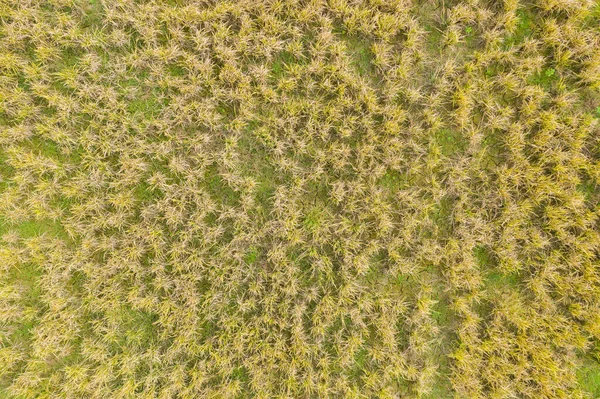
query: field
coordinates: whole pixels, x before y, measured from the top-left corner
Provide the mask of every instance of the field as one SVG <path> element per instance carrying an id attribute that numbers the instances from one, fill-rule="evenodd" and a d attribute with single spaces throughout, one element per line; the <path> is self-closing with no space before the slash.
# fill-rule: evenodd
<path id="1" fill-rule="evenodd" d="M 0 398 L 181 398 L 406 398 L 435 399 L 600 398 L 600 1 L 585 0 L 0 0 Z"/>

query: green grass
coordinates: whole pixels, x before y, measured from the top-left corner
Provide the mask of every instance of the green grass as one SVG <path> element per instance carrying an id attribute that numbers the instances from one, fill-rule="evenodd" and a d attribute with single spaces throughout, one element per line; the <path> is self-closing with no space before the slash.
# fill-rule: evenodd
<path id="1" fill-rule="evenodd" d="M 383 175 L 378 181 L 378 185 L 387 189 L 393 192 L 397 190 L 407 186 L 408 184 L 406 176 L 398 171 L 390 170 Z"/>
<path id="2" fill-rule="evenodd" d="M 433 209 L 430 213 L 430 218 L 434 223 L 438 230 L 438 234 L 443 237 L 448 235 L 451 231 L 452 227 L 452 221 L 451 217 L 453 208 L 453 200 L 448 196 L 446 196 L 434 205 Z"/>
<path id="3" fill-rule="evenodd" d="M 495 289 L 502 288 L 515 289 L 519 286 L 520 280 L 519 276 L 515 273 L 503 273 L 497 269 L 497 262 L 490 249 L 484 246 L 476 246 L 473 251 L 476 261 L 480 269 L 483 273 L 485 277 L 484 282 L 486 289 L 494 291 Z"/>
<path id="4" fill-rule="evenodd" d="M 600 398 L 600 363 L 596 360 L 586 356 L 583 359 L 583 364 L 577 371 L 577 375 L 579 383 L 582 389 L 591 395 L 592 398 Z"/>
<path id="5" fill-rule="evenodd" d="M 0 217 L 0 234 L 3 234 L 12 231 L 16 232 L 20 237 L 24 239 L 36 237 L 43 235 L 59 238 L 64 240 L 68 240 L 68 236 L 60 222 L 47 219 L 37 220 L 30 220 L 17 223 L 11 223 Z"/>
<path id="6" fill-rule="evenodd" d="M 448 370 L 448 365 L 441 367 L 440 374 L 437 378 L 432 388 L 431 392 L 423 396 L 423 398 L 428 399 L 449 399 L 454 398 L 451 382 L 449 376 L 444 373 Z"/>
<path id="7" fill-rule="evenodd" d="M 260 250 L 256 247 L 252 246 L 248 251 L 244 257 L 244 261 L 248 264 L 254 264 L 258 259 L 260 255 Z"/>
<path id="8" fill-rule="evenodd" d="M 214 199 L 218 199 L 223 202 L 232 205 L 238 202 L 240 197 L 239 193 L 233 190 L 225 180 L 221 176 L 217 166 L 213 165 L 207 168 L 204 179 L 207 189 Z"/>
<path id="9" fill-rule="evenodd" d="M 371 44 L 368 40 L 360 37 L 345 34 L 341 34 L 340 37 L 346 46 L 349 55 L 351 60 L 351 64 L 357 71 L 361 75 L 371 77 L 375 72 L 374 63 L 373 65 L 374 56 L 370 48 Z"/>
<path id="10" fill-rule="evenodd" d="M 435 137 L 435 141 L 444 156 L 452 156 L 457 154 L 461 152 L 466 148 L 467 142 L 463 136 L 458 132 L 454 130 L 448 129 L 441 129 L 436 133 Z"/>
<path id="11" fill-rule="evenodd" d="M 528 81 L 531 84 L 537 85 L 542 87 L 547 90 L 552 89 L 553 85 L 558 79 L 558 75 L 553 67 L 548 67 L 543 70 L 531 76 Z"/>
<path id="12" fill-rule="evenodd" d="M 591 201 L 596 193 L 598 192 L 598 187 L 591 179 L 589 180 L 584 181 L 577 185 L 577 191 L 581 193 L 584 197 L 586 201 Z"/>
<path id="13" fill-rule="evenodd" d="M 264 209 L 269 209 L 269 204 L 276 188 L 276 183 L 282 178 L 277 174 L 268 149 L 269 138 L 260 136 L 263 129 L 255 122 L 250 122 L 245 132 L 238 142 L 238 148 L 241 158 L 241 169 L 244 175 L 252 178 L 256 184 L 255 191 L 255 195 L 257 200 Z"/>
<path id="14" fill-rule="evenodd" d="M 177 77 L 181 77 L 185 76 L 187 72 L 186 72 L 185 68 L 182 67 L 178 65 L 169 65 L 167 69 L 170 75 Z"/>
<path id="15" fill-rule="evenodd" d="M 78 0 L 77 3 L 82 9 L 83 13 L 83 17 L 81 23 L 84 28 L 94 29 L 98 29 L 102 28 L 102 20 L 104 16 L 104 11 L 103 6 L 101 0 Z"/>
<path id="16" fill-rule="evenodd" d="M 290 52 L 284 51 L 277 55 L 274 59 L 272 63 L 271 71 L 273 78 L 277 80 L 285 75 L 286 66 L 291 64 L 295 62 L 295 58 Z"/>
<path id="17" fill-rule="evenodd" d="M 318 229 L 322 222 L 322 211 L 318 208 L 314 208 L 310 210 L 306 216 L 303 221 L 304 226 L 310 231 L 314 231 Z"/>
<path id="18" fill-rule="evenodd" d="M 427 40 L 426 41 L 429 52 L 435 54 L 441 54 L 444 46 L 443 43 L 443 35 L 442 31 L 433 25 L 427 24 L 424 28 L 426 35 Z"/>
<path id="19" fill-rule="evenodd" d="M 500 287 L 512 289 L 518 287 L 519 283 L 519 279 L 518 275 L 513 273 L 509 274 L 504 273 L 500 272 L 489 272 L 486 276 L 485 285 L 489 288 L 500 288 Z"/>
<path id="20" fill-rule="evenodd" d="M 146 182 L 142 182 L 135 186 L 134 191 L 135 198 L 139 201 L 144 203 L 151 202 L 162 197 L 160 190 L 152 188 L 150 184 Z"/>
<path id="21" fill-rule="evenodd" d="M 145 311 L 135 310 L 127 307 L 120 310 L 117 316 L 121 323 L 125 331 L 124 339 L 125 339 L 124 345 L 132 344 L 138 346 L 142 346 L 157 338 L 155 323 L 158 316 Z"/>
<path id="22" fill-rule="evenodd" d="M 152 118 L 158 116 L 158 115 L 164 107 L 164 102 L 157 97 L 151 97 L 147 98 L 141 98 L 135 99 L 129 102 L 127 106 L 127 110 L 131 113 L 136 114 L 142 114 L 146 118 Z"/>
<path id="23" fill-rule="evenodd" d="M 519 9 L 517 12 L 518 21 L 514 32 L 505 38 L 504 43 L 505 48 L 507 49 L 517 45 L 522 44 L 524 40 L 532 36 L 534 32 L 535 25 L 535 21 L 533 15 L 531 11 L 527 9 Z"/>
<path id="24" fill-rule="evenodd" d="M 488 268 L 493 266 L 494 259 L 489 249 L 484 246 L 476 246 L 473 251 L 477 263 L 480 268 Z"/>
<path id="25" fill-rule="evenodd" d="M 275 82 L 286 76 L 288 72 L 290 67 L 294 65 L 304 65 L 308 62 L 306 58 L 296 56 L 292 53 L 288 51 L 281 51 L 276 54 L 273 58 L 271 65 L 271 76 Z"/>

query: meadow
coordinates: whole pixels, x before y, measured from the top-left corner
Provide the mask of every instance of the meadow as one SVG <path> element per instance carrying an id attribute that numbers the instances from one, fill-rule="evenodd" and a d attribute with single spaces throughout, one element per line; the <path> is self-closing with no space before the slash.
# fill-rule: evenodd
<path id="1" fill-rule="evenodd" d="M 123 399 L 259 398 L 580 399 L 600 397 L 600 1 L 587 0 L 0 0 L 0 399 L 58 398 Z"/>

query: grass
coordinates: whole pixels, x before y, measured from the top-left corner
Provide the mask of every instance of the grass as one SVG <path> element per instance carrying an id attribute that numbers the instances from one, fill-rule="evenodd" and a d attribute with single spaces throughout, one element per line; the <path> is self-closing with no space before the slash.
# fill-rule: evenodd
<path id="1" fill-rule="evenodd" d="M 370 76 L 375 73 L 373 65 L 374 56 L 370 48 L 370 42 L 367 40 L 359 37 L 343 34 L 341 37 L 346 46 L 348 53 L 351 58 L 351 65 L 354 66 L 360 75 L 366 76 Z"/>
<path id="2" fill-rule="evenodd" d="M 461 152 L 466 148 L 466 141 L 459 132 L 448 129 L 442 129 L 437 132 L 435 136 L 435 140 L 436 144 L 440 147 L 441 153 L 445 156 L 452 156 Z"/>
<path id="3" fill-rule="evenodd" d="M 127 108 L 128 111 L 133 114 L 142 114 L 146 118 L 152 118 L 157 116 L 163 108 L 164 104 L 156 97 L 150 97 L 143 99 L 136 99 L 129 102 Z"/>
<path id="4" fill-rule="evenodd" d="M 210 194 L 215 198 L 219 199 L 223 202 L 229 204 L 235 204 L 239 199 L 239 193 L 233 190 L 220 174 L 217 166 L 212 165 L 208 168 L 205 174 L 206 187 Z"/>
<path id="5" fill-rule="evenodd" d="M 504 41 L 504 46 L 508 49 L 512 47 L 523 43 L 525 40 L 533 35 L 535 26 L 535 21 L 534 14 L 530 10 L 526 9 L 520 9 L 516 11 L 517 17 L 517 21 L 516 28 L 513 33 L 507 36 Z"/>
<path id="6" fill-rule="evenodd" d="M 542 71 L 533 75 L 529 80 L 529 84 L 534 84 L 542 87 L 547 90 L 552 88 L 554 82 L 556 82 L 558 77 L 556 72 L 554 68 L 548 67 Z"/>
<path id="7" fill-rule="evenodd" d="M 38 220 L 30 220 L 17 223 L 11 223 L 0 217 L 0 234 L 4 234 L 10 231 L 15 232 L 22 238 L 25 239 L 37 237 L 44 235 L 51 237 L 59 238 L 62 240 L 68 240 L 68 236 L 60 223 L 56 221 L 46 219 Z"/>
<path id="8" fill-rule="evenodd" d="M 579 352 L 579 368 L 570 370 L 572 350 L 593 339 L 600 276 L 595 269 L 599 201 L 597 119 L 600 113 L 593 90 L 598 87 L 598 6 L 587 2 L 487 5 L 476 2 L 408 1 L 400 7 L 384 2 L 227 2 L 75 0 L 70 2 L 9 2 L 0 8 L 0 76 L 0 312 L 3 316 L 0 346 L 23 356 L 0 374 L 0 398 L 101 397 L 141 398 L 362 397 L 468 398 L 515 397 L 527 399 L 600 397 L 600 368 L 592 350 Z M 568 49 L 569 62 L 553 62 L 557 49 Z"/>
<path id="9" fill-rule="evenodd" d="M 493 294 L 500 288 L 517 289 L 520 281 L 518 275 L 514 273 L 505 273 L 497 269 L 497 263 L 495 258 L 490 249 L 484 246 L 478 246 L 473 250 L 476 262 L 479 268 L 484 272 L 485 278 L 484 282 L 485 288 Z"/>
<path id="10" fill-rule="evenodd" d="M 600 363 L 596 360 L 589 357 L 584 357 L 583 365 L 577 370 L 577 375 L 579 383 L 583 390 L 590 394 L 592 398 L 600 397 Z"/>
<path id="11" fill-rule="evenodd" d="M 387 189 L 391 191 L 391 192 L 395 192 L 400 189 L 408 186 L 407 178 L 402 173 L 392 170 L 390 170 L 383 175 L 379 180 L 378 185 Z"/>

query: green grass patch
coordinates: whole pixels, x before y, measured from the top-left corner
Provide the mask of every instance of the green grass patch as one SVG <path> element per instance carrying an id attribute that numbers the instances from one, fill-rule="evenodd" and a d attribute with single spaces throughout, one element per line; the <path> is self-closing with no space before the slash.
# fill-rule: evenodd
<path id="1" fill-rule="evenodd" d="M 102 22 L 104 14 L 103 3 L 99 0 L 79 0 L 78 3 L 81 8 L 82 12 L 81 26 L 85 28 L 98 29 L 102 27 Z"/>
<path id="2" fill-rule="evenodd" d="M 407 177 L 400 172 L 393 170 L 389 170 L 379 179 L 378 184 L 388 190 L 393 191 L 401 189 L 407 186 Z"/>
<path id="3" fill-rule="evenodd" d="M 259 136 L 260 129 L 257 122 L 251 122 L 247 128 L 247 132 L 242 136 L 238 142 L 238 149 L 242 159 L 242 167 L 244 175 L 251 176 L 257 184 L 256 191 L 256 195 L 257 199 L 262 205 L 266 205 L 273 195 L 275 191 L 276 184 L 280 179 L 271 161 L 270 155 L 266 147 L 260 142 L 264 141 Z"/>
<path id="4" fill-rule="evenodd" d="M 473 251 L 475 259 L 479 267 L 483 269 L 486 268 L 491 267 L 495 264 L 493 256 L 491 252 L 487 247 L 483 246 L 476 246 Z"/>
<path id="5" fill-rule="evenodd" d="M 145 98 L 140 98 L 132 100 L 128 103 L 127 108 L 128 112 L 135 114 L 141 114 L 147 118 L 152 118 L 158 116 L 160 112 L 161 112 L 165 105 L 164 101 L 159 100 L 159 98 L 154 96 L 150 96 Z"/>
<path id="6" fill-rule="evenodd" d="M 159 190 L 153 189 L 149 183 L 145 182 L 142 182 L 135 186 L 134 191 L 135 198 L 139 201 L 144 203 L 148 202 L 152 202 L 152 201 L 163 197 Z"/>
<path id="7" fill-rule="evenodd" d="M 238 192 L 234 191 L 221 176 L 218 171 L 218 168 L 214 165 L 210 165 L 207 169 L 204 176 L 207 189 L 213 198 L 217 199 L 221 202 L 231 205 L 236 204 L 239 200 L 240 196 Z"/>
<path id="8" fill-rule="evenodd" d="M 496 271 L 491 271 L 486 274 L 485 282 L 486 288 L 499 288 L 503 287 L 511 289 L 518 287 L 520 281 L 519 276 L 515 273 L 508 274 Z"/>
<path id="9" fill-rule="evenodd" d="M 288 51 L 282 51 L 276 54 L 272 60 L 271 67 L 271 76 L 276 82 L 280 79 L 285 76 L 290 66 L 295 65 L 304 65 L 308 62 L 306 57 L 298 57 L 292 53 Z"/>
<path id="10" fill-rule="evenodd" d="M 488 247 L 484 246 L 477 246 L 473 249 L 473 253 L 476 262 L 484 276 L 484 283 L 487 289 L 491 289 L 503 287 L 514 289 L 519 286 L 520 280 L 518 274 L 514 273 L 504 273 L 498 270 L 497 269 L 497 260 Z"/>
<path id="11" fill-rule="evenodd" d="M 248 264 L 250 265 L 255 263 L 258 259 L 260 255 L 260 251 L 257 247 L 253 246 L 251 247 L 250 247 L 248 251 L 244 257 L 244 261 Z"/>
<path id="12" fill-rule="evenodd" d="M 467 141 L 458 131 L 450 129 L 441 129 L 435 133 L 435 141 L 440 148 L 441 152 L 444 156 L 451 156 L 459 153 L 465 150 L 467 145 Z"/>
<path id="13" fill-rule="evenodd" d="M 48 219 L 36 220 L 29 220 L 18 223 L 11 223 L 0 217 L 0 234 L 3 234 L 9 231 L 15 231 L 21 238 L 26 239 L 36 237 L 43 235 L 48 235 L 65 240 L 69 239 L 67 234 L 60 222 Z"/>
<path id="14" fill-rule="evenodd" d="M 60 223 L 55 221 L 47 220 L 40 221 L 29 221 L 21 223 L 16 227 L 17 232 L 24 238 L 28 238 L 42 235 L 43 234 L 49 234 L 55 236 L 66 236 L 66 234 Z"/>
<path id="15" fill-rule="evenodd" d="M 113 315 L 119 322 L 122 332 L 118 337 L 121 345 L 131 345 L 141 347 L 146 346 L 157 337 L 157 332 L 155 323 L 158 319 L 158 315 L 149 312 L 133 309 L 128 306 L 123 306 Z"/>
<path id="16" fill-rule="evenodd" d="M 444 236 L 450 233 L 452 229 L 451 223 L 452 221 L 451 219 L 453 207 L 453 200 L 447 196 L 441 199 L 440 202 L 435 205 L 433 209 L 430 213 L 430 219 L 432 220 L 439 231 L 438 234 Z"/>
<path id="17" fill-rule="evenodd" d="M 59 146 L 55 142 L 48 140 L 43 139 L 36 137 L 32 137 L 34 138 L 29 139 L 27 146 L 39 154 L 47 157 L 59 160 L 63 158 L 63 154 L 60 150 Z"/>
<path id="18" fill-rule="evenodd" d="M 477 32 L 473 26 L 466 26 L 464 30 L 464 34 L 465 44 L 468 49 L 475 49 L 478 41 L 478 37 Z"/>
<path id="19" fill-rule="evenodd" d="M 436 321 L 439 326 L 446 326 L 452 318 L 450 306 L 446 300 L 440 298 L 436 302 L 433 307 L 432 312 L 432 318 Z"/>
<path id="20" fill-rule="evenodd" d="M 443 39 L 443 34 L 441 30 L 435 26 L 428 24 L 423 27 L 426 32 L 426 47 L 429 53 L 434 54 L 440 54 L 444 46 Z"/>
<path id="21" fill-rule="evenodd" d="M 556 81 L 558 80 L 558 75 L 555 69 L 551 67 L 547 67 L 541 71 L 534 74 L 528 78 L 528 83 L 534 85 L 540 86 L 547 90 L 551 89 Z"/>
<path id="22" fill-rule="evenodd" d="M 368 367 L 369 358 L 367 349 L 362 346 L 359 350 L 354 353 L 354 364 L 350 370 L 349 375 L 353 380 L 359 382 L 363 376 L 366 368 Z"/>
<path id="23" fill-rule="evenodd" d="M 285 73 L 286 66 L 295 62 L 295 57 L 290 53 L 286 51 L 281 51 L 278 55 L 274 57 L 271 68 L 271 74 L 273 78 L 278 79 L 282 77 Z"/>
<path id="24" fill-rule="evenodd" d="M 503 143 L 499 134 L 493 133 L 485 135 L 481 143 L 481 147 L 483 156 L 483 166 L 487 168 L 492 168 L 498 165 L 502 162 L 503 147 Z"/>
<path id="25" fill-rule="evenodd" d="M 444 366 L 444 368 L 441 364 L 431 390 L 429 393 L 422 396 L 425 399 L 450 399 L 455 397 L 453 391 L 451 382 L 448 374 L 449 370 L 449 366 Z"/>
<path id="26" fill-rule="evenodd" d="M 171 76 L 179 77 L 183 77 L 187 74 L 186 69 L 178 65 L 168 65 L 167 70 Z"/>
<path id="27" fill-rule="evenodd" d="M 11 178 L 14 172 L 14 168 L 7 162 L 8 157 L 5 151 L 0 148 L 0 192 L 2 192 L 9 184 Z"/>
<path id="28" fill-rule="evenodd" d="M 576 186 L 577 191 L 583 195 L 586 201 L 591 201 L 594 196 L 598 193 L 597 185 L 595 184 L 593 180 L 589 179 L 590 180 L 583 181 Z"/>
<path id="29" fill-rule="evenodd" d="M 40 266 L 30 262 L 26 263 L 22 263 L 10 269 L 9 276 L 9 280 L 24 288 L 25 288 L 23 299 L 25 300 L 24 304 L 31 306 L 37 304 L 41 294 L 41 289 L 37 282 L 42 273 Z"/>
<path id="30" fill-rule="evenodd" d="M 60 144 L 52 140 L 46 139 L 42 137 L 32 137 L 26 142 L 24 146 L 43 156 L 54 159 L 60 163 L 76 163 L 80 162 L 83 154 L 83 149 L 79 147 L 74 149 L 68 147 L 63 149 Z"/>
<path id="31" fill-rule="evenodd" d="M 321 209 L 315 207 L 310 210 L 305 217 L 303 221 L 303 225 L 310 231 L 314 231 L 318 229 L 322 223 L 322 219 L 323 213 Z"/>
<path id="32" fill-rule="evenodd" d="M 582 366 L 577 370 L 577 374 L 579 385 L 583 390 L 590 394 L 592 398 L 600 398 L 600 363 L 596 360 L 590 357 L 584 357 Z"/>
<path id="33" fill-rule="evenodd" d="M 515 31 L 511 34 L 506 37 L 504 41 L 504 48 L 508 49 L 516 45 L 523 43 L 526 38 L 531 37 L 534 31 L 535 26 L 535 22 L 532 14 L 529 10 L 525 9 L 518 9 L 517 12 L 518 21 L 517 22 Z"/>
<path id="34" fill-rule="evenodd" d="M 360 75 L 367 76 L 371 75 L 375 72 L 374 63 L 373 65 L 374 56 L 370 48 L 371 44 L 369 40 L 359 36 L 352 36 L 345 34 L 341 34 L 340 37 L 345 44 L 349 55 L 351 59 L 351 65 L 357 70 Z"/>

